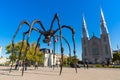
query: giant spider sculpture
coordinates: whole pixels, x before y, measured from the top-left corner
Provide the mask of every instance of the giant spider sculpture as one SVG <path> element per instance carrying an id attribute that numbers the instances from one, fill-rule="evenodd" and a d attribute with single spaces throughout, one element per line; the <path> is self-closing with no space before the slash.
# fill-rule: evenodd
<path id="1" fill-rule="evenodd" d="M 64 50 L 62 42 L 62 39 L 64 39 L 68 46 L 69 50 L 69 54 L 71 57 L 71 50 L 70 46 L 68 42 L 64 36 L 62 36 L 62 29 L 65 28 L 69 29 L 72 33 L 72 38 L 73 44 L 74 48 L 73 46 L 73 51 L 75 59 L 76 59 L 76 48 L 74 37 L 75 33 L 75 31 L 72 27 L 64 25 L 60 26 L 60 21 L 58 16 L 57 13 L 56 13 L 51 23 L 50 28 L 47 32 L 46 30 L 42 24 L 43 23 L 39 20 L 35 20 L 30 24 L 26 21 L 25 20 L 21 22 L 12 39 L 12 56 L 15 52 L 14 51 L 14 40 L 16 37 L 19 31 L 24 24 L 28 26 L 29 28 L 27 31 L 23 32 L 23 36 L 22 43 L 20 51 L 18 58 L 18 64 L 19 66 L 19 61 L 21 56 L 21 52 L 23 48 L 23 44 L 24 44 L 23 42 L 25 41 L 25 37 L 27 34 L 27 38 L 26 40 L 27 44 L 27 48 L 26 46 L 24 57 L 23 60 L 23 64 L 25 64 L 25 63 L 27 52 L 30 46 L 29 43 L 29 39 L 31 34 L 33 30 L 38 32 L 40 35 L 39 35 L 35 49 L 34 56 L 36 56 L 36 50 L 39 45 L 40 47 L 39 41 L 40 43 L 41 36 L 44 36 L 43 42 L 45 43 L 49 43 L 53 37 L 53 41 L 55 38 L 55 36 L 58 36 L 60 39 L 61 55 L 60 71 L 59 75 L 60 74 L 61 75 L 63 63 L 63 54 Z M 56 19 L 58 23 L 58 28 L 55 30 L 53 30 L 53 25 L 55 21 Z M 54 46 L 53 53 L 54 54 L 53 57 L 53 64 L 54 64 L 55 52 L 55 41 L 53 45 Z M 34 25 L 37 23 L 38 23 L 42 29 L 41 31 L 39 28 L 35 28 Z M 13 64 L 13 60 L 11 59 L 12 64 L 9 72 L 11 72 Z M 77 74 L 77 71 L 76 60 L 75 61 L 75 68 Z M 22 65 L 23 66 L 22 73 L 22 77 L 24 72 L 24 67 L 26 66 Z M 59 31 L 60 32 L 59 35 L 55 34 Z M 53 70 L 54 68 L 54 67 L 53 65 Z M 35 60 L 36 62 L 36 59 Z"/>

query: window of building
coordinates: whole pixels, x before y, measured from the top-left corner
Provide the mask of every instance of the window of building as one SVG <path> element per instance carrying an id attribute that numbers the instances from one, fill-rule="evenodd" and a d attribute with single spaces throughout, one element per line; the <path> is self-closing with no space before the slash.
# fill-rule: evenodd
<path id="1" fill-rule="evenodd" d="M 99 52 L 97 47 L 93 47 L 95 48 L 92 48 L 92 54 L 95 55 L 99 55 Z"/>
<path id="2" fill-rule="evenodd" d="M 84 46 L 84 55 L 87 56 L 86 48 Z"/>
<path id="3" fill-rule="evenodd" d="M 106 42 L 106 37 L 103 38 L 104 42 Z"/>
<path id="4" fill-rule="evenodd" d="M 105 47 L 105 53 L 108 54 L 108 49 L 106 44 Z"/>

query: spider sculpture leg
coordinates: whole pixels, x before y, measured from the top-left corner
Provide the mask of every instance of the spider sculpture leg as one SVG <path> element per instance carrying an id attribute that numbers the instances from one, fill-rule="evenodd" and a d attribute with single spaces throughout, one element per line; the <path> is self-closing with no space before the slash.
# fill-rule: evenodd
<path id="1" fill-rule="evenodd" d="M 24 31 L 23 36 L 22 43 L 19 54 L 18 59 L 18 68 L 20 65 L 20 59 L 22 50 L 24 45 L 25 37 L 28 32 L 29 31 L 25 32 Z"/>
<path id="2" fill-rule="evenodd" d="M 27 66 L 26 60 L 26 56 L 29 48 L 30 46 L 27 40 L 27 46 L 24 54 L 23 61 L 22 67 L 23 65 L 22 72 L 22 77 L 24 73 L 25 66 Z"/>
<path id="3" fill-rule="evenodd" d="M 65 37 L 63 36 L 62 35 L 62 39 L 65 39 L 63 40 L 67 43 L 69 50 L 69 56 L 71 60 L 71 48 L 69 43 Z M 59 37 L 61 36 L 59 35 L 54 35 Z"/>
<path id="4" fill-rule="evenodd" d="M 53 25 L 54 21 L 57 20 L 59 29 L 60 31 L 60 41 L 61 53 L 61 61 L 60 70 L 60 74 L 61 76 L 63 62 L 63 54 L 64 50 L 62 44 L 62 28 L 60 26 L 60 21 L 57 13 L 56 13 L 51 23 L 50 30 L 51 32 Z M 54 67 L 54 66 L 53 65 L 53 67 Z"/>
<path id="5" fill-rule="evenodd" d="M 55 61 L 55 42 L 54 39 L 55 41 L 55 36 L 53 36 L 53 69 L 54 71 Z"/>
<path id="6" fill-rule="evenodd" d="M 35 65 L 34 63 L 35 68 L 35 70 L 37 65 L 36 62 L 37 62 L 36 57 L 36 51 L 38 47 L 39 49 L 40 45 L 39 44 L 42 34 L 40 34 L 39 39 L 38 37 L 37 43 L 35 47 L 35 50 L 34 54 L 35 58 Z"/>
<path id="7" fill-rule="evenodd" d="M 71 55 L 71 49 L 69 44 L 66 38 L 62 36 L 58 35 L 53 35 L 55 36 L 62 37 L 62 39 L 64 39 L 68 46 L 69 50 L 69 54 Z M 59 76 L 60 74 L 61 76 L 62 71 L 63 59 L 63 53 L 61 57 L 61 61 L 60 68 L 61 68 Z M 62 54 L 64 50 L 62 47 L 61 50 Z M 55 48 L 55 46 L 53 47 Z M 54 49 L 54 50 L 55 50 L 56 49 Z M 71 56 L 70 55 L 70 57 L 71 57 Z M 53 57 L 53 59 L 54 59 L 54 58 Z"/>
<path id="8" fill-rule="evenodd" d="M 46 31 L 40 20 L 34 20 L 30 26 L 30 27 L 27 39 L 27 45 L 24 56 L 23 63 L 22 75 L 22 77 L 24 73 L 24 69 L 25 65 L 23 64 L 25 64 L 27 52 L 30 46 L 29 44 L 29 40 L 32 30 L 38 31 L 39 33 L 43 34 L 43 31 L 39 30 L 40 29 L 33 28 L 34 24 L 38 23 L 42 28 L 44 31 L 45 33 Z"/>
<path id="9" fill-rule="evenodd" d="M 10 73 L 12 69 L 13 63 L 13 61 L 12 56 L 10 62 L 12 62 L 9 72 Z M 13 57 L 14 49 L 14 43 L 12 43 L 12 55 Z"/>
<path id="10" fill-rule="evenodd" d="M 75 31 L 72 27 L 64 25 L 54 31 L 54 35 L 57 31 L 60 31 L 60 36 L 62 36 L 61 32 L 62 34 L 61 29 L 66 28 L 70 30 L 71 30 L 72 34 L 72 39 L 74 47 L 73 54 L 74 52 L 75 61 L 74 65 L 75 63 L 75 69 L 77 74 L 77 72 L 76 59 L 76 47 L 74 37 Z M 60 75 L 62 71 L 62 66 L 61 64 Z M 62 56 L 64 55 L 61 55 L 62 60 L 63 62 L 63 57 Z M 60 39 L 60 43 L 62 43 L 61 38 Z M 61 50 L 62 52 L 62 48 L 61 46 Z"/>
<path id="11" fill-rule="evenodd" d="M 30 27 L 29 23 L 25 20 L 23 20 L 18 27 L 12 39 L 12 56 L 14 53 L 14 40 L 16 37 L 16 36 L 23 25 L 26 24 L 30 29 Z M 10 67 L 9 74 L 11 72 L 13 64 L 13 60 L 12 58 L 10 62 L 12 62 L 11 69 Z"/>

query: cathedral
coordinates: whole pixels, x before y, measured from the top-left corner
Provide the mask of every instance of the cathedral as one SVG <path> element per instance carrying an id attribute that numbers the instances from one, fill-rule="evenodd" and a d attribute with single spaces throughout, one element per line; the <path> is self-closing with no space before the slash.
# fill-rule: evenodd
<path id="1" fill-rule="evenodd" d="M 111 44 L 109 35 L 106 23 L 102 9 L 100 9 L 100 38 L 99 38 L 94 35 L 90 38 L 89 37 L 87 29 L 86 22 L 84 18 L 84 16 L 82 16 L 82 60 L 83 62 L 87 62 L 93 64 L 100 64 L 104 63 L 107 64 L 112 62 L 112 57 L 113 59 Z"/>

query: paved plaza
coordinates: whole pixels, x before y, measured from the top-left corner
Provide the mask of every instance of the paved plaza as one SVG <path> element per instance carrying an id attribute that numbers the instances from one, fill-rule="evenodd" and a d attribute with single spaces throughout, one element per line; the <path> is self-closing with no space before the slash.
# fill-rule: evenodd
<path id="1" fill-rule="evenodd" d="M 9 72 L 8 71 L 9 67 L 1 67 L 0 65 L 0 80 L 120 80 L 120 69 L 110 68 L 92 68 L 86 69 L 82 68 L 78 68 L 78 73 L 76 73 L 74 68 L 63 68 L 63 71 L 61 76 L 59 76 L 59 68 L 55 68 L 55 70 L 54 70 L 51 68 L 47 68 L 41 67 L 37 70 L 33 70 L 35 69 L 31 67 L 26 71 L 25 72 L 24 76 L 21 76 L 21 71 L 17 71 L 13 70 L 12 71 L 9 75 Z"/>

